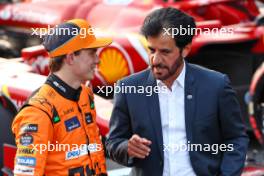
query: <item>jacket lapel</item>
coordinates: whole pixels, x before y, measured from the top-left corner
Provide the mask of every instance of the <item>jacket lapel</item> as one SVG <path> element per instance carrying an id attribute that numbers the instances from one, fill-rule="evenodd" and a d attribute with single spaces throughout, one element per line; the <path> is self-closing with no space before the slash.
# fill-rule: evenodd
<path id="1" fill-rule="evenodd" d="M 195 90 L 195 82 L 191 66 L 186 62 L 186 66 L 185 85 L 185 94 L 184 98 L 185 104 L 185 121 L 186 131 L 187 141 L 192 141 L 192 121 L 195 114 L 195 97 L 196 99 Z M 163 148 L 163 136 L 162 131 L 161 120 L 159 102 L 159 98 L 157 93 L 153 92 L 152 96 L 146 96 L 147 102 L 147 107 L 149 112 L 150 122 L 155 132 L 155 138 L 157 142 L 162 159 L 164 159 Z M 153 75 L 150 69 L 149 71 L 149 75 L 146 84 L 146 86 L 150 86 L 154 87 L 157 86 L 156 80 L 153 76 Z"/>
<path id="2" fill-rule="evenodd" d="M 162 159 L 164 158 L 163 153 L 163 139 L 161 123 L 160 110 L 159 103 L 159 99 L 158 94 L 153 91 L 153 94 L 150 96 L 146 96 L 147 102 L 147 107 L 149 112 L 150 122 L 155 132 L 155 137 L 154 137 L 157 141 L 157 142 Z M 156 80 L 153 76 L 152 72 L 150 70 L 149 75 L 149 76 L 146 83 L 148 85 L 146 86 L 151 86 L 153 87 L 157 86 Z"/>
<path id="3" fill-rule="evenodd" d="M 195 90 L 194 77 L 191 66 L 186 62 L 186 66 L 185 85 L 185 96 L 184 101 L 185 99 L 185 123 L 186 131 L 187 141 L 192 141 L 192 121 L 195 114 L 195 98 L 196 100 Z"/>

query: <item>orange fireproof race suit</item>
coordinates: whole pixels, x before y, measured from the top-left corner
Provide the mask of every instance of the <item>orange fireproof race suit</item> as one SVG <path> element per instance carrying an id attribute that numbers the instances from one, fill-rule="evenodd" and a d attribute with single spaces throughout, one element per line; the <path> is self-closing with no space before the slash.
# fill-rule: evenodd
<path id="1" fill-rule="evenodd" d="M 96 113 L 94 105 L 93 96 L 91 89 L 83 85 L 77 90 L 72 88 L 56 76 L 51 74 L 43 86 L 37 90 L 23 107 L 15 118 L 12 125 L 12 130 L 16 138 L 17 150 L 15 160 L 14 174 L 20 176 L 24 175 L 47 176 L 51 176 L 55 175 L 62 176 L 84 176 L 97 175 L 102 176 L 106 175 L 106 166 L 104 152 L 102 143 L 100 139 L 99 129 L 96 123 Z"/>

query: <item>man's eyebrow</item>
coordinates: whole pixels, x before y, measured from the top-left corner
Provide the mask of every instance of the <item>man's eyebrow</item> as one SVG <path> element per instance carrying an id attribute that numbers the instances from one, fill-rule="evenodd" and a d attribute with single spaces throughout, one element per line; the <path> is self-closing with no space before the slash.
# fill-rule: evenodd
<path id="1" fill-rule="evenodd" d="M 164 48 L 159 50 L 162 52 L 170 52 L 172 50 L 170 49 Z"/>
<path id="2" fill-rule="evenodd" d="M 154 51 L 155 49 L 150 46 L 148 46 L 148 49 Z"/>

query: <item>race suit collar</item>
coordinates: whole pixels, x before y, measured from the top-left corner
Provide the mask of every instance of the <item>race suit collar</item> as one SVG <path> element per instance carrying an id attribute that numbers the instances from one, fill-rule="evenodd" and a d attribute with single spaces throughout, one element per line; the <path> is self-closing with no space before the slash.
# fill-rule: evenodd
<path id="1" fill-rule="evenodd" d="M 77 89 L 75 89 L 71 87 L 62 80 L 57 76 L 53 74 L 49 75 L 45 83 L 46 84 L 50 85 L 53 88 L 62 96 L 66 98 L 74 101 L 78 101 L 82 88 L 80 87 Z"/>

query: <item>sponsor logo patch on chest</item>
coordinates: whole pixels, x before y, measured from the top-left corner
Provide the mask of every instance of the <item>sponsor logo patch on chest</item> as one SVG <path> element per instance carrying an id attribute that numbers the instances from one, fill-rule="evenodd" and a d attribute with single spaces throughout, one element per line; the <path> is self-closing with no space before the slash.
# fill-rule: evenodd
<path id="1" fill-rule="evenodd" d="M 70 114 L 70 113 L 74 112 L 74 109 L 73 108 L 69 108 L 69 109 L 63 111 L 64 115 Z"/>
<path id="2" fill-rule="evenodd" d="M 66 129 L 67 133 L 68 132 L 80 127 L 80 123 L 76 115 L 75 117 L 73 117 L 65 121 L 64 122 Z"/>
<path id="3" fill-rule="evenodd" d="M 88 152 L 87 145 L 85 144 L 81 146 L 79 146 L 81 147 L 74 150 L 67 152 L 66 151 L 66 155 L 65 160 L 68 160 L 75 159 L 88 154 Z"/>
<path id="4" fill-rule="evenodd" d="M 92 115 L 91 113 L 86 113 L 85 116 L 85 120 L 87 124 L 89 124 L 93 122 Z"/>

